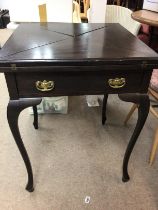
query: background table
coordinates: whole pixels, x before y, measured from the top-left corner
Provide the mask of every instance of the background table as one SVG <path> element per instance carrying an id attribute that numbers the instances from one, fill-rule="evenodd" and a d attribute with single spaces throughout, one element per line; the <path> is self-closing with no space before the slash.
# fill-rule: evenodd
<path id="1" fill-rule="evenodd" d="M 131 16 L 132 16 L 133 19 L 141 23 L 144 23 L 148 25 L 158 27 L 158 13 L 146 10 L 141 10 L 133 12 Z"/>
<path id="2" fill-rule="evenodd" d="M 149 26 L 149 46 L 152 47 L 152 41 L 154 33 L 154 28 L 157 27 L 158 27 L 158 13 L 146 10 L 141 10 L 133 12 L 131 16 L 132 16 L 133 19 L 143 24 L 145 24 Z M 157 49 L 154 50 L 157 51 Z"/>

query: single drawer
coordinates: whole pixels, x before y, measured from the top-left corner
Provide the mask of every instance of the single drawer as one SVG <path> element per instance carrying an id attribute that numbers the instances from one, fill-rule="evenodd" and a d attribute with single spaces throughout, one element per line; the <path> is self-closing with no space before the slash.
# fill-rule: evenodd
<path id="1" fill-rule="evenodd" d="M 112 71 L 108 71 L 92 72 L 88 72 L 69 72 L 47 73 L 49 72 L 43 73 L 28 72 L 26 73 L 17 73 L 16 76 L 17 86 L 19 94 L 19 97 L 47 97 L 51 96 L 72 95 L 97 94 L 112 93 L 116 93 L 139 92 L 142 85 L 143 78 L 143 74 L 140 72 L 132 72 L 130 73 L 125 71 L 123 72 L 112 73 Z"/>

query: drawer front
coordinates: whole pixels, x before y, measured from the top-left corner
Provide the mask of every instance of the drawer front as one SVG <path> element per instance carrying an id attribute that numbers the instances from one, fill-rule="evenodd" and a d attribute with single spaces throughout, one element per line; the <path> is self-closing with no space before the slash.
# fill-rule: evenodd
<path id="1" fill-rule="evenodd" d="M 72 95 L 96 94 L 113 93 L 121 93 L 140 92 L 141 84 L 143 80 L 143 74 L 140 72 L 135 73 L 123 72 L 112 73 L 108 72 L 74 72 L 46 73 L 17 73 L 16 76 L 17 86 L 19 94 L 19 97 L 47 97 L 51 96 Z"/>

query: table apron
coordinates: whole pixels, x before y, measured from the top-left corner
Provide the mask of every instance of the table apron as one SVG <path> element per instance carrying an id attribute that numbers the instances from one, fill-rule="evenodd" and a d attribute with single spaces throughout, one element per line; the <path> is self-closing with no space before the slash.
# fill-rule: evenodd
<path id="1" fill-rule="evenodd" d="M 110 71 L 90 72 L 89 71 L 83 72 L 51 72 L 53 73 L 47 72 L 43 73 L 39 72 L 39 73 L 35 72 L 27 73 L 29 72 L 18 73 L 14 73 L 17 88 L 19 96 L 19 98 L 26 97 L 47 97 L 56 96 L 69 95 L 102 94 L 107 93 L 111 94 L 122 93 L 143 92 L 141 93 L 147 92 L 148 84 L 149 84 L 150 72 L 146 71 L 145 74 L 142 70 L 138 71 L 135 70 L 131 71 L 121 71 L 123 70 L 114 71 L 108 70 Z M 38 81 L 42 83 L 44 81 L 49 82 L 53 82 L 53 89 L 44 91 L 37 89 L 36 85 Z M 109 83 L 111 79 L 115 80 L 116 79 L 124 79 L 126 83 L 118 87 L 111 87 Z"/>

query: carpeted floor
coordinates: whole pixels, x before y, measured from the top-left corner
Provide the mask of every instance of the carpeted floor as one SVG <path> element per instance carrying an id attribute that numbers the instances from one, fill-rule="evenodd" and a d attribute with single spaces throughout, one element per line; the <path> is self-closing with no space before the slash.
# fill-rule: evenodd
<path id="1" fill-rule="evenodd" d="M 0 29 L 0 48 L 4 47 L 3 46 L 11 35 L 12 35 L 13 31 L 12 29 Z"/>
<path id="2" fill-rule="evenodd" d="M 131 134 L 134 128 L 137 117 L 136 112 L 127 126 L 123 126 L 123 120 L 132 104 L 122 102 L 114 95 L 110 96 L 107 109 L 108 115 L 107 125 L 101 126 L 101 107 L 89 108 L 86 103 L 85 97 L 69 97 L 69 111 L 67 115 L 40 115 L 39 120 L 39 130 L 34 130 L 32 125 L 33 117 L 29 115 L 27 109 L 20 115 L 19 124 L 21 133 L 32 163 L 34 174 L 35 190 L 32 194 L 24 190 L 27 179 L 25 168 L 8 126 L 6 116 L 6 108 L 8 100 L 8 95 L 6 86 L 4 76 L 0 74 L 0 111 L 1 115 L 0 126 L 1 130 L 0 143 L 0 209 L 5 210 L 80 210 L 88 209 L 91 210 L 154 210 L 158 209 L 158 159 L 151 168 L 148 164 L 148 158 L 154 135 L 154 131 L 157 125 L 156 119 L 150 114 L 143 130 L 140 136 L 130 160 L 129 169 L 131 180 L 127 183 L 121 182 L 122 172 L 122 163 L 124 152 Z M 90 196 L 90 203 L 85 203 L 85 196 Z"/>

